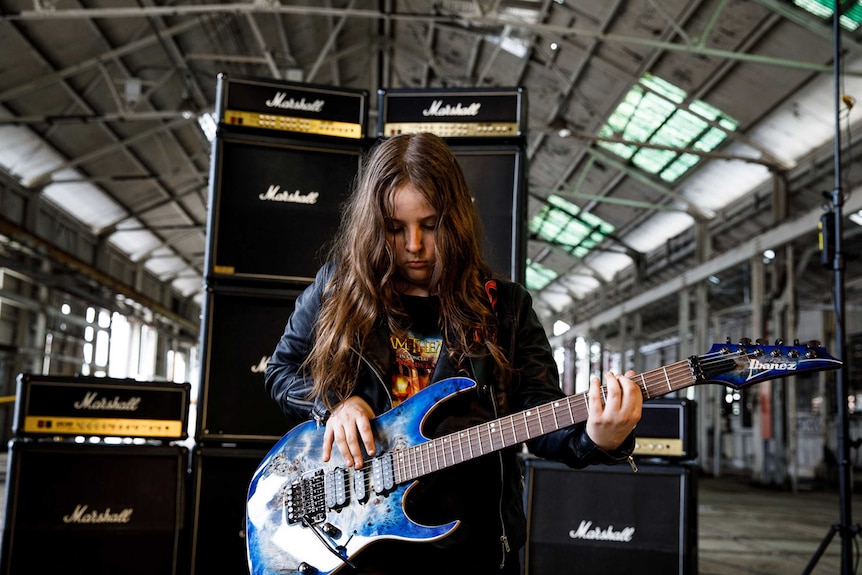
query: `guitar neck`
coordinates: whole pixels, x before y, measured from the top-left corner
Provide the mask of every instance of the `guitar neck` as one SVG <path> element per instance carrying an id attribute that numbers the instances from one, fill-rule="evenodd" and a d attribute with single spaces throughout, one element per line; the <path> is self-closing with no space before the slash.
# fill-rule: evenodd
<path id="1" fill-rule="evenodd" d="M 460 463 L 513 446 L 586 420 L 589 413 L 589 395 L 585 392 L 565 397 L 545 404 L 456 432 L 393 453 L 393 463 L 396 482 L 406 482 Z M 696 382 L 692 362 L 687 359 L 636 375 L 633 379 L 640 387 L 645 400 L 656 398 L 692 385 Z M 601 392 L 606 400 L 606 388 L 602 385 Z"/>

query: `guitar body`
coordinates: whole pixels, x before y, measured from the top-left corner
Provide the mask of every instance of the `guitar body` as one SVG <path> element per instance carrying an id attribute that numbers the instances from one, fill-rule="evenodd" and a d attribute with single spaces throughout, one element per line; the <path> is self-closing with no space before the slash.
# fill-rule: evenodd
<path id="1" fill-rule="evenodd" d="M 395 485 L 379 494 L 369 485 L 367 494 L 361 501 L 353 484 L 354 470 L 345 467 L 337 449 L 333 449 L 331 461 L 322 463 L 322 448 L 325 428 L 310 420 L 294 428 L 272 448 L 253 475 L 248 494 L 246 538 L 249 563 L 251 575 L 280 575 L 299 572 L 303 562 L 317 570 L 311 573 L 327 574 L 338 570 L 346 564 L 323 544 L 321 536 L 347 560 L 375 541 L 383 539 L 430 541 L 444 537 L 458 526 L 458 522 L 435 526 L 425 526 L 414 522 L 406 515 L 403 505 L 404 496 L 415 482 Z M 439 404 L 451 397 L 475 387 L 475 382 L 466 378 L 451 378 L 432 385 L 372 421 L 378 453 L 388 452 L 393 453 L 428 441 L 421 428 L 426 416 Z M 345 470 L 347 503 L 335 510 L 325 509 L 311 528 L 300 521 L 291 521 L 285 509 L 286 488 L 318 473 L 328 474 L 339 469 Z M 326 534 L 325 525 L 332 525 L 336 530 Z"/>

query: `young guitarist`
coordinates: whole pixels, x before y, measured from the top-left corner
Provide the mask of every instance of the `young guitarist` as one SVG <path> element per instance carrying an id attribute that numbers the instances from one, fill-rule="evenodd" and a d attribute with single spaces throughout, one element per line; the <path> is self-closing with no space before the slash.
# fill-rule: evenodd
<path id="1" fill-rule="evenodd" d="M 265 387 L 290 418 L 315 419 L 324 429 L 321 452 L 324 461 L 337 457 L 357 470 L 378 453 L 371 421 L 429 385 L 456 375 L 476 380 L 478 386 L 451 399 L 430 413 L 422 425 L 426 437 L 438 437 L 563 397 L 550 345 L 525 288 L 503 279 L 493 279 L 481 253 L 479 220 L 458 162 L 441 138 L 430 134 L 400 135 L 379 142 L 367 157 L 362 174 L 348 202 L 329 263 L 320 270 L 314 283 L 301 295 L 266 370 Z M 518 552 L 526 537 L 517 448 L 513 446 L 428 475 L 408 491 L 403 503 L 410 518 L 421 524 L 461 523 L 449 536 L 421 544 L 396 537 L 373 542 L 351 559 L 343 572 L 434 574 L 447 573 L 520 574 Z M 632 372 L 622 375 L 605 373 L 606 397 L 602 397 L 598 377 L 590 383 L 588 421 L 532 439 L 527 446 L 533 454 L 577 467 L 626 461 L 634 446 L 633 430 L 640 418 L 643 398 Z M 592 496 L 611 500 L 616 495 L 598 484 Z"/>

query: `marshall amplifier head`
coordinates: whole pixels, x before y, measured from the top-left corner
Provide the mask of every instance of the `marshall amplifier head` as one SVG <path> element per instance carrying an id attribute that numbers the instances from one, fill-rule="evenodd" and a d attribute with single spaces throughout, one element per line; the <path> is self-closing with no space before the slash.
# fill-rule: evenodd
<path id="1" fill-rule="evenodd" d="M 378 137 L 388 137 L 404 133 L 430 132 L 445 138 L 508 138 L 525 135 L 527 125 L 527 100 L 524 87 L 509 88 L 406 89 L 382 89 L 378 90 L 379 110 Z"/>
<path id="2" fill-rule="evenodd" d="M 264 132 L 306 134 L 353 140 L 364 139 L 367 124 L 368 92 L 364 90 L 354 90 L 291 82 L 246 78 L 231 78 L 221 73 L 218 78 L 216 106 L 219 122 L 223 128 L 248 128 Z"/>
<path id="3" fill-rule="evenodd" d="M 641 458 L 653 458 L 673 460 L 691 460 L 697 458 L 696 421 L 696 402 L 685 398 L 663 398 L 651 399 L 643 404 L 642 417 L 635 430 L 636 439 L 634 456 Z"/>
<path id="4" fill-rule="evenodd" d="M 60 376 L 20 374 L 17 379 L 16 408 L 13 424 L 13 432 L 20 437 L 83 436 L 126 437 L 181 440 L 187 437 L 190 383 L 140 382 L 134 380 L 80 376 Z"/>
<path id="5" fill-rule="evenodd" d="M 180 446 L 113 445 L 16 439 L 10 442 L 3 519 L 2 552 L 0 556 L 0 575 L 63 573 L 73 575 L 179 575 L 186 572 L 177 567 L 181 560 L 182 521 L 187 483 L 188 450 Z"/>

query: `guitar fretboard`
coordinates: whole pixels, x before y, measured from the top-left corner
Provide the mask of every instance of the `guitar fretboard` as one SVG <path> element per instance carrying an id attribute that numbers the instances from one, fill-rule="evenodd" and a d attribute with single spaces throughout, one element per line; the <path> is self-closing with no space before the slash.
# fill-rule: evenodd
<path id="1" fill-rule="evenodd" d="M 588 391 L 565 397 L 542 405 L 453 433 L 392 453 L 395 478 L 397 483 L 405 482 L 422 476 L 535 438 L 586 420 L 589 414 L 589 398 Z M 682 360 L 664 367 L 638 374 L 632 379 L 640 385 L 644 399 L 652 399 L 695 384 L 695 376 L 691 360 Z M 603 399 L 607 399 L 607 388 L 602 384 L 601 391 Z"/>

